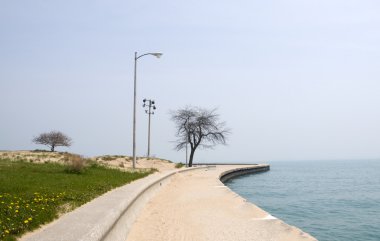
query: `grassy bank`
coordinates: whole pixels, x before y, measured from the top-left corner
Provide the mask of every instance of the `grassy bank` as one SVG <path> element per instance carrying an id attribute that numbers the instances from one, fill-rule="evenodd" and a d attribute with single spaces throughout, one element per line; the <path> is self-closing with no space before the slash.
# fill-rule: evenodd
<path id="1" fill-rule="evenodd" d="M 14 240 L 23 233 L 37 228 L 42 224 L 52 221 L 62 213 L 69 211 L 114 188 L 121 186 L 132 181 L 149 175 L 153 171 L 139 172 L 123 172 L 115 169 L 111 169 L 94 164 L 87 167 L 80 173 L 69 172 L 66 166 L 56 163 L 38 164 L 20 161 L 13 161 L 9 159 L 0 159 L 0 240 Z"/>

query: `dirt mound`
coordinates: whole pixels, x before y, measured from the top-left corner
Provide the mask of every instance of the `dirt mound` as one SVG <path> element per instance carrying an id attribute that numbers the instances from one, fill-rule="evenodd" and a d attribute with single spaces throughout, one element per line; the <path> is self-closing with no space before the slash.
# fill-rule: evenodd
<path id="1" fill-rule="evenodd" d="M 25 161 L 37 163 L 44 163 L 57 162 L 63 164 L 67 162 L 69 153 L 65 152 L 54 152 L 35 150 L 37 151 L 0 151 L 0 158 L 7 158 L 18 161 Z M 94 161 L 100 164 L 124 170 L 132 170 L 132 157 L 128 156 L 114 155 L 106 155 L 104 156 L 100 156 L 88 158 L 89 160 Z M 167 160 L 156 158 L 150 158 L 141 157 L 137 158 L 136 167 L 138 169 L 149 169 L 153 168 L 159 171 L 163 171 L 175 169 L 175 164 Z"/>

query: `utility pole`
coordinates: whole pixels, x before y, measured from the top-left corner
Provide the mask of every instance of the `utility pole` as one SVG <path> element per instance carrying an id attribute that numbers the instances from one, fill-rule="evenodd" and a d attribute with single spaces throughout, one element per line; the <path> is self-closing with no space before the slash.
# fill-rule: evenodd
<path id="1" fill-rule="evenodd" d="M 147 115 L 148 113 L 149 118 L 148 123 L 148 147 L 147 156 L 149 159 L 150 155 L 150 138 L 151 120 L 151 115 L 155 114 L 154 113 L 154 110 L 156 110 L 155 101 L 153 100 L 148 99 L 144 99 L 143 102 L 143 107 L 144 107 L 148 108 L 145 111 Z"/>
<path id="2" fill-rule="evenodd" d="M 137 86 L 137 60 L 142 57 L 144 56 L 151 55 L 156 57 L 159 58 L 162 56 L 162 53 L 146 53 L 138 56 L 138 54 L 139 53 L 135 52 L 134 61 L 134 96 L 133 115 L 133 163 L 132 161 L 133 169 L 137 168 L 136 167 L 136 106 Z"/>

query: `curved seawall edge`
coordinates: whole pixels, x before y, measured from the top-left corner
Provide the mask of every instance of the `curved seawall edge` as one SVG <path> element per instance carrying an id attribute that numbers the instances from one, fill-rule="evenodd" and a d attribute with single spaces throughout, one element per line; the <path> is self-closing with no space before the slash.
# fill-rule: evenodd
<path id="1" fill-rule="evenodd" d="M 258 173 L 265 172 L 270 170 L 270 165 L 266 164 L 255 164 L 254 166 L 242 167 L 230 169 L 223 172 L 219 175 L 219 179 L 229 190 L 245 200 L 247 200 L 245 198 L 241 196 L 233 190 L 228 187 L 225 183 L 227 181 L 237 177 Z M 292 230 L 299 230 L 295 232 L 298 232 L 303 238 L 310 239 L 315 241 L 319 241 L 316 238 L 298 228 L 299 227 L 292 226 L 286 223 L 280 219 L 271 215 L 271 214 L 257 206 L 253 203 L 248 201 L 248 203 L 254 207 L 259 209 L 267 213 L 267 217 L 261 218 L 261 220 L 276 220 L 280 222 L 280 225 L 287 226 Z"/>
<path id="2" fill-rule="evenodd" d="M 256 173 L 269 171 L 270 169 L 270 165 L 266 164 L 258 164 L 254 166 L 243 167 L 235 168 L 221 173 L 219 177 L 220 181 L 223 183 L 231 179 L 239 176 L 251 174 Z"/>

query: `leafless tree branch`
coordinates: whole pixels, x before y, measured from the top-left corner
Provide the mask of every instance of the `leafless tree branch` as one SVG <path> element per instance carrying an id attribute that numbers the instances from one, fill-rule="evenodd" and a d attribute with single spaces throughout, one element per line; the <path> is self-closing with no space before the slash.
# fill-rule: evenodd
<path id="1" fill-rule="evenodd" d="M 216 112 L 216 109 L 206 109 L 188 106 L 188 107 L 171 112 L 171 118 L 176 126 L 176 137 L 177 137 L 175 150 L 180 150 L 186 147 L 187 144 L 190 144 L 190 153 L 189 166 L 192 166 L 193 159 L 195 151 L 198 147 L 207 148 L 211 148 L 218 144 L 226 144 L 227 137 L 230 133 L 230 130 L 224 126 L 226 126 L 225 122 L 219 122 L 219 116 Z"/>
<path id="2" fill-rule="evenodd" d="M 36 137 L 31 140 L 36 144 L 41 144 L 50 147 L 51 151 L 53 152 L 57 146 L 64 146 L 68 147 L 71 146 L 72 142 L 71 138 L 67 136 L 61 132 L 57 131 L 51 131 L 48 133 L 43 133 Z"/>

